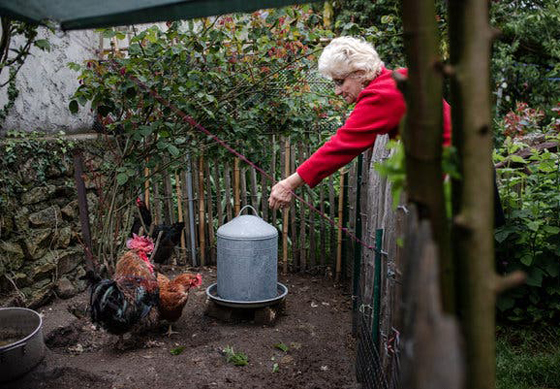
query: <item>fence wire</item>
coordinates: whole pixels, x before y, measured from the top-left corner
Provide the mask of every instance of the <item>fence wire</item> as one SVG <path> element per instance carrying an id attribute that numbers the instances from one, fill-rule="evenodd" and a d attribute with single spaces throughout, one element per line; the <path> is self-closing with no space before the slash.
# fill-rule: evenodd
<path id="1" fill-rule="evenodd" d="M 356 377 L 358 382 L 362 385 L 360 389 L 401 389 L 400 380 L 400 356 L 399 333 L 395 328 L 390 336 L 381 336 L 381 350 L 387 360 L 386 366 L 384 366 L 378 347 L 375 343 L 374 336 L 372 330 L 372 319 L 371 310 L 367 309 L 360 309 L 355 313 L 359 315 L 358 324 L 357 338 L 356 371 Z"/>

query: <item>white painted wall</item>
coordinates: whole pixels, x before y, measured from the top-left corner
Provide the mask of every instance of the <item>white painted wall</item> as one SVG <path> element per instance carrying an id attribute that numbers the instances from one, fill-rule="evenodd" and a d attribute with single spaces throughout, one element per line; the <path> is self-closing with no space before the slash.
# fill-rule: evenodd
<path id="1" fill-rule="evenodd" d="M 14 130 L 30 132 L 35 131 L 52 134 L 61 131 L 68 133 L 92 132 L 93 116 L 89 109 L 82 108 L 76 115 L 71 114 L 68 108 L 71 97 L 79 85 L 77 79 L 78 73 L 68 68 L 68 62 L 82 63 L 87 59 L 98 58 L 97 52 L 100 42 L 100 34 L 90 30 L 63 32 L 52 33 L 44 28 L 40 28 L 39 39 L 48 39 L 51 45 L 51 52 L 45 52 L 35 48 L 30 52 L 34 55 L 28 57 L 17 76 L 17 84 L 20 94 L 6 120 L 0 128 L 0 136 L 9 130 Z M 7 102 L 6 87 L 0 91 L 0 108 Z M 7 76 L 5 69 L 1 75 L 4 80 Z M 13 43 L 12 47 L 20 46 Z"/>

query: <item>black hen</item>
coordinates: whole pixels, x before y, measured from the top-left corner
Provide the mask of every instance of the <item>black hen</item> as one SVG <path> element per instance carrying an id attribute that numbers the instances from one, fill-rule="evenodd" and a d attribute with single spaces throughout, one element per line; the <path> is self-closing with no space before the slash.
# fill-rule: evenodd
<path id="1" fill-rule="evenodd" d="M 152 223 L 152 216 L 144 201 L 137 197 L 136 201 L 136 205 L 140 212 L 141 218 L 135 215 L 131 231 L 131 236 L 134 234 L 138 235 L 140 231 L 140 228 L 144 226 L 146 230 L 144 231 L 143 235 L 147 235 L 148 232 Z"/>
<path id="2" fill-rule="evenodd" d="M 174 252 L 174 247 L 180 243 L 181 235 L 185 225 L 185 222 L 177 222 L 170 226 L 164 225 L 156 225 L 152 234 L 152 237 L 155 242 L 161 230 L 162 233 L 158 247 L 152 259 L 154 263 L 161 264 L 165 264 Z"/>
<path id="3" fill-rule="evenodd" d="M 171 225 L 160 224 L 154 225 L 151 235 L 155 243 L 161 230 L 162 234 L 158 247 L 152 259 L 153 262 L 159 264 L 165 264 L 174 252 L 174 247 L 179 244 L 182 232 L 185 226 L 185 222 L 178 222 Z M 134 218 L 134 222 L 132 227 L 131 234 L 138 234 L 142 225 L 142 220 L 147 230 L 143 233 L 148 236 L 148 232 L 151 228 L 152 218 L 150 211 L 144 202 L 139 198 L 136 199 L 136 206 L 140 209 L 141 219 L 137 216 Z"/>

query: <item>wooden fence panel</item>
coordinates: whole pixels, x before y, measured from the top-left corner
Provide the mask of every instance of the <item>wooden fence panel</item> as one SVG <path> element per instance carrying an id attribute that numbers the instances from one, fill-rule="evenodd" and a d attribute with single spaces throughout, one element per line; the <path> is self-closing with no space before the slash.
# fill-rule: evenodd
<path id="1" fill-rule="evenodd" d="M 441 294 L 439 283 L 438 251 L 431 235 L 431 227 L 427 221 L 418 224 L 416 213 L 413 211 L 408 223 L 404 255 L 405 271 L 403 282 L 404 307 L 402 347 L 406 352 L 402 354 L 402 387 L 409 389 L 424 389 L 435 388 L 460 389 L 464 388 L 465 364 L 460 345 L 461 341 L 457 320 L 444 313 L 441 304 Z"/>

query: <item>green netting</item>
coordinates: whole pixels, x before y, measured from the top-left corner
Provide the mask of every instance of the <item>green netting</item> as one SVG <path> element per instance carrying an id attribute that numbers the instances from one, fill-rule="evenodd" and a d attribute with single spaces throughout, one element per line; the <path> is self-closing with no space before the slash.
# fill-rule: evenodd
<path id="1" fill-rule="evenodd" d="M 48 1 L 40 0 L 0 0 L 0 16 L 7 16 L 15 19 L 33 23 L 41 23 L 48 19 L 60 24 L 62 30 L 86 29 L 144 23 L 177 20 L 183 20 L 237 12 L 251 12 L 259 9 L 280 7 L 289 5 L 310 2 L 303 0 L 162 0 L 121 0 L 117 1 L 65 0 L 52 0 Z"/>

